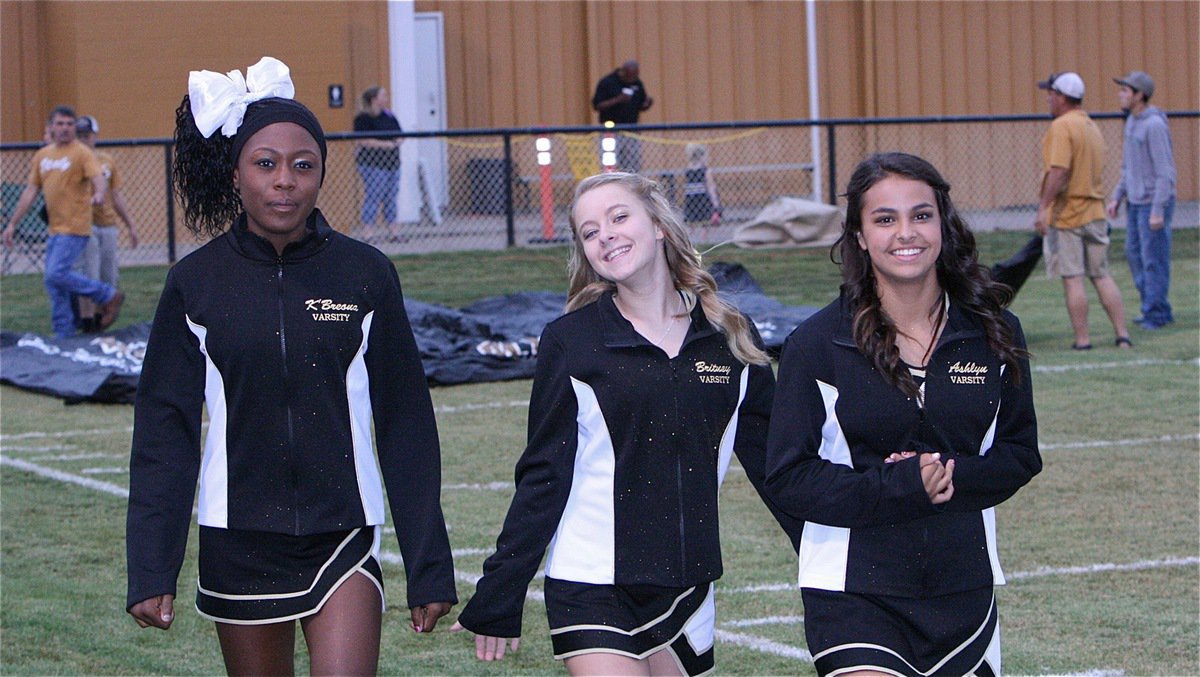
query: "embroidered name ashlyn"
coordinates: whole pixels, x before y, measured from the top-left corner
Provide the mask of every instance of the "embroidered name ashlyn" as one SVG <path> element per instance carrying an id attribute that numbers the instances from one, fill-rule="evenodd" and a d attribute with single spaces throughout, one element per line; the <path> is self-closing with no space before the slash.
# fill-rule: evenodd
<path id="1" fill-rule="evenodd" d="M 964 364 L 960 362 L 956 362 L 949 367 L 949 374 L 951 382 L 955 384 L 984 384 L 986 381 L 986 375 L 989 368 L 985 365 L 978 365 L 972 361 Z"/>

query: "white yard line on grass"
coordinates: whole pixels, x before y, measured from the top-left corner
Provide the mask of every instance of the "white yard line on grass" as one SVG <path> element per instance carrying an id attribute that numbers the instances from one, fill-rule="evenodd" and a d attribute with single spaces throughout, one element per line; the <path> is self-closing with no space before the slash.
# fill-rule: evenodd
<path id="1" fill-rule="evenodd" d="M 720 625 L 727 627 L 749 627 L 765 625 L 793 625 L 802 624 L 804 620 L 804 616 L 771 616 L 766 617 L 737 620 L 721 622 Z"/>
<path id="2" fill-rule="evenodd" d="M 512 489 L 514 486 L 512 482 L 507 482 L 497 481 L 499 482 L 444 484 L 442 490 L 469 490 L 492 491 L 502 491 Z"/>
<path id="3" fill-rule="evenodd" d="M 64 472 L 49 468 L 23 460 L 0 455 L 0 465 L 13 467 L 22 470 L 47 478 L 70 484 L 74 484 L 127 499 L 129 495 L 128 491 L 125 487 Z"/>
<path id="4" fill-rule="evenodd" d="M 53 432 L 39 431 L 34 431 L 16 434 L 0 434 L 0 443 L 4 443 L 16 440 L 31 439 L 58 438 L 65 438 L 92 435 L 107 435 L 121 433 L 132 433 L 133 427 L 128 425 L 127 427 L 111 429 L 91 429 Z"/>
<path id="5" fill-rule="evenodd" d="M 63 462 L 104 458 L 116 459 L 121 458 L 127 458 L 127 455 L 120 455 L 100 453 L 81 453 L 77 454 L 56 455 L 48 456 L 32 456 L 28 460 L 32 462 Z M 20 448 L 21 452 L 27 450 L 27 448 Z M 7 449 L 4 451 L 12 451 L 12 449 Z"/>
<path id="6" fill-rule="evenodd" d="M 1034 373 L 1059 373 L 1075 371 L 1083 371 L 1122 368 L 1137 366 L 1178 365 L 1186 364 L 1193 365 L 1200 365 L 1200 358 L 1180 360 L 1176 359 L 1172 360 L 1151 358 L 1098 363 L 1089 363 L 1062 365 L 1033 365 L 1030 370 Z"/>
<path id="7" fill-rule="evenodd" d="M 53 444 L 49 445 L 25 446 L 12 447 L 11 445 L 0 447 L 3 451 L 8 452 L 36 453 L 40 452 L 63 451 L 77 448 L 77 445 L 71 444 Z"/>
<path id="8" fill-rule="evenodd" d="M 1175 567 L 1191 566 L 1200 564 L 1200 557 L 1185 557 L 1183 558 L 1171 558 L 1156 560 L 1149 560 L 1127 563 L 1103 563 L 1084 566 L 1062 567 L 1042 567 L 1030 571 L 1018 572 L 1006 575 L 1007 580 L 1019 580 L 1049 576 L 1072 575 L 1080 575 L 1119 571 L 1134 571 Z"/>
<path id="9" fill-rule="evenodd" d="M 1165 435 L 1156 437 L 1115 440 L 1092 440 L 1088 441 L 1048 444 L 1039 444 L 1039 451 L 1045 451 L 1063 449 L 1109 447 L 1120 446 L 1133 446 L 1157 443 L 1165 443 L 1185 441 L 1200 441 L 1200 433 L 1191 435 Z"/>
<path id="10" fill-rule="evenodd" d="M 459 405 L 448 405 L 435 407 L 435 413 L 439 414 L 444 413 L 456 413 L 481 410 L 509 408 L 519 408 L 528 407 L 528 401 L 524 400 L 519 401 L 493 402 Z"/>
<path id="11" fill-rule="evenodd" d="M 718 629 L 714 629 L 714 634 L 717 639 L 727 644 L 731 644 L 748 648 L 761 652 L 811 663 L 813 659 L 811 655 L 807 650 L 760 637 Z"/>

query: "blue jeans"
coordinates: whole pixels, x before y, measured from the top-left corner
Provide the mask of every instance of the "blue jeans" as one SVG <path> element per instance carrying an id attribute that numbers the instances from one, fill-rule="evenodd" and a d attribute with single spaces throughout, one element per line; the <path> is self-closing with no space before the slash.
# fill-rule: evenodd
<path id="1" fill-rule="evenodd" d="M 1148 325 L 1159 326 L 1175 321 L 1168 298 L 1170 275 L 1171 225 L 1175 202 L 1172 198 L 1164 206 L 1164 226 L 1158 230 L 1150 230 L 1149 223 L 1152 205 L 1128 203 L 1127 211 L 1126 255 L 1135 285 L 1140 295 L 1143 322 Z"/>
<path id="2" fill-rule="evenodd" d="M 397 208 L 396 204 L 399 188 L 399 170 L 389 170 L 358 163 L 357 168 L 363 182 L 364 196 L 361 213 L 361 224 L 366 225 L 373 225 L 381 204 L 384 219 L 387 224 L 395 223 L 397 218 Z"/>
<path id="3" fill-rule="evenodd" d="M 83 253 L 90 239 L 86 236 L 56 234 L 50 236 L 47 242 L 44 283 L 50 299 L 52 329 L 58 338 L 68 338 L 76 333 L 74 305 L 72 301 L 72 294 L 87 297 L 97 304 L 102 305 L 112 299 L 116 292 L 116 288 L 103 282 L 89 278 L 73 270 L 73 266 Z"/>

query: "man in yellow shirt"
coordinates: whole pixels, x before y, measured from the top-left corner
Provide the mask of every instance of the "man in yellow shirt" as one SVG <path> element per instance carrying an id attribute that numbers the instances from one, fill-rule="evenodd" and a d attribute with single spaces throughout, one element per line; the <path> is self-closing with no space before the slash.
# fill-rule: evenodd
<path id="1" fill-rule="evenodd" d="M 29 179 L 3 232 L 4 245 L 12 247 L 15 227 L 25 216 L 40 190 L 44 192 L 49 218 L 50 237 L 47 242 L 44 283 L 50 298 L 52 327 L 56 337 L 67 338 L 75 335 L 77 327 L 71 295 L 89 298 L 100 307 L 101 329 L 105 329 L 115 321 L 126 296 L 113 286 L 74 271 L 73 267 L 85 250 L 91 235 L 92 207 L 103 203 L 106 195 L 106 185 L 100 166 L 91 150 L 76 139 L 76 114 L 69 106 L 57 106 L 49 117 L 52 142 L 37 151 L 33 157 Z"/>
<path id="2" fill-rule="evenodd" d="M 1048 274 L 1062 278 L 1067 308 L 1075 338 L 1072 348 L 1079 350 L 1091 349 L 1088 321 L 1088 302 L 1083 277 L 1089 278 L 1113 327 L 1116 347 L 1131 348 L 1121 294 L 1109 272 L 1107 257 L 1110 227 L 1106 217 L 1102 176 L 1106 147 L 1098 126 L 1081 107 L 1085 85 L 1077 73 L 1065 72 L 1052 75 L 1037 86 L 1047 91 L 1047 103 L 1054 118 L 1043 139 L 1042 148 L 1044 166 L 1039 205 L 1034 227 L 1044 238 L 1044 250 Z"/>

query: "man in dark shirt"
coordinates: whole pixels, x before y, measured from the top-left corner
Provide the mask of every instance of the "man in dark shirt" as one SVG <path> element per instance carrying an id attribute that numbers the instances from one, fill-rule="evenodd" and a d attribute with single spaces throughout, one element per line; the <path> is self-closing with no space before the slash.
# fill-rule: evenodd
<path id="1" fill-rule="evenodd" d="M 628 60 L 616 69 L 599 80 L 592 101 L 593 108 L 598 112 L 600 123 L 627 124 L 637 124 L 641 112 L 649 109 L 653 103 L 653 98 L 649 96 L 643 83 L 639 78 L 639 63 L 635 60 Z M 626 136 L 619 136 L 617 147 L 617 159 L 619 168 L 625 171 L 638 172 L 641 166 L 641 148 L 638 139 Z"/>

